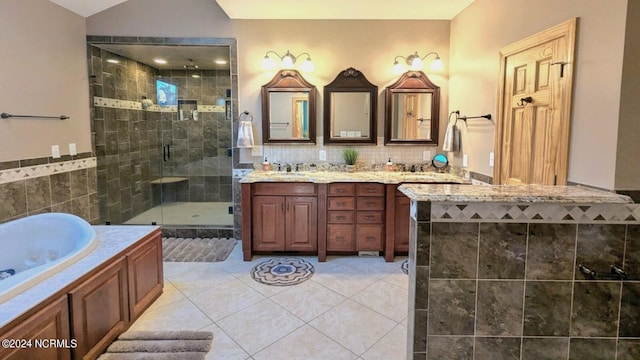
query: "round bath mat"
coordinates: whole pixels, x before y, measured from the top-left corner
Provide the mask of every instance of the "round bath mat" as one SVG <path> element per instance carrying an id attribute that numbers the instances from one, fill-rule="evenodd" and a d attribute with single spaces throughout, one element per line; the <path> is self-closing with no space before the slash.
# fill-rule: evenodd
<path id="1" fill-rule="evenodd" d="M 253 267 L 251 271 L 251 275 L 254 280 L 263 284 L 275 286 L 289 286 L 301 283 L 311 278 L 314 272 L 314 268 L 312 264 L 302 259 L 284 257 L 286 258 L 275 258 L 267 260 Z"/>
<path id="2" fill-rule="evenodd" d="M 404 273 L 408 275 L 409 267 L 408 260 L 409 259 L 405 260 L 401 263 L 401 268 Z"/>

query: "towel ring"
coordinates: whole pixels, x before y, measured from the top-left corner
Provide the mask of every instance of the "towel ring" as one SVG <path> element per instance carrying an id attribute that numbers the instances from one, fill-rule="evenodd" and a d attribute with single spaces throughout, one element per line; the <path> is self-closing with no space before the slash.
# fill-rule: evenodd
<path id="1" fill-rule="evenodd" d="M 243 121 L 247 119 L 251 122 L 253 121 L 253 117 L 248 110 L 246 110 L 242 112 L 240 116 L 240 121 Z"/>

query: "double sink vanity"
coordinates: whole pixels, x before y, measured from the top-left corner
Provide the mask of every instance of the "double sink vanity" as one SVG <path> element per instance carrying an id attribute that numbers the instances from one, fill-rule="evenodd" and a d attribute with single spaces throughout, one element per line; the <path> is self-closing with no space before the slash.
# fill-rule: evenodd
<path id="1" fill-rule="evenodd" d="M 316 171 L 300 172 L 254 171 L 241 180 L 242 194 L 242 236 L 251 241 L 243 241 L 244 260 L 249 261 L 255 253 L 291 252 L 317 254 L 319 261 L 325 261 L 327 254 L 355 254 L 362 251 L 383 253 L 386 261 L 392 261 L 396 254 L 407 255 L 409 248 L 409 214 L 410 200 L 397 190 L 400 185 L 406 183 L 441 184 L 468 184 L 469 180 L 450 173 L 426 172 L 388 172 L 378 171 L 344 172 Z"/>

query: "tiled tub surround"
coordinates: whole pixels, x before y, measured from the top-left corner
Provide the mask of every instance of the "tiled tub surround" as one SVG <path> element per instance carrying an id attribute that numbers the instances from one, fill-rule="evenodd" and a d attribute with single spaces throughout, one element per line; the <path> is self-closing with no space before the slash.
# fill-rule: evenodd
<path id="1" fill-rule="evenodd" d="M 98 201 L 96 171 L 96 158 L 90 153 L 83 153 L 73 156 L 65 155 L 57 159 L 44 157 L 40 158 L 0 162 L 0 222 L 4 222 L 30 215 L 47 212 L 63 212 L 75 214 L 92 223 L 98 223 Z"/>
<path id="2" fill-rule="evenodd" d="M 581 359 L 640 359 L 640 221 L 640 205 L 631 203 L 628 197 L 576 187 L 509 186 L 403 185 L 400 190 L 412 199 L 410 265 L 408 359 Z M 612 265 L 624 270 L 629 276 L 624 280 L 610 273 Z M 580 264 L 596 272 L 596 279 L 591 279 L 578 269 Z"/>
<path id="3" fill-rule="evenodd" d="M 98 179 L 101 220 L 121 223 L 164 201 L 209 202 L 232 202 L 232 162 L 227 151 L 231 146 L 231 121 L 226 119 L 225 107 L 213 105 L 220 94 L 225 94 L 231 83 L 230 71 L 198 71 L 201 78 L 193 78 L 184 70 L 159 70 L 138 62 L 118 56 L 93 46 L 89 46 L 88 57 L 92 82 L 91 86 L 94 142 L 98 159 Z M 156 104 L 143 111 L 140 101 L 143 96 L 155 102 L 156 97 L 155 78 L 161 78 L 166 81 L 177 85 L 181 99 L 198 100 L 199 120 L 187 119 L 179 121 L 176 107 L 159 108 Z M 167 176 L 185 177 L 187 181 L 170 184 L 152 184 L 152 181 Z M 171 146 L 171 159 L 163 162 L 163 147 L 166 143 Z M 120 64 L 107 63 L 107 57 L 120 59 Z"/>

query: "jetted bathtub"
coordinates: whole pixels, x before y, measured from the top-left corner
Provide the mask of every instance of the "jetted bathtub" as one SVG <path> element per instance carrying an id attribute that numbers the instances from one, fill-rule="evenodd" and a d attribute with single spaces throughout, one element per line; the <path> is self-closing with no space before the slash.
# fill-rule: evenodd
<path id="1" fill-rule="evenodd" d="M 97 244 L 96 233 L 92 226 L 82 218 L 71 214 L 61 213 L 46 213 L 26 217 L 6 223 L 0 225 L 0 273 L 4 271 L 4 277 L 15 271 L 15 274 L 0 280 L 0 303 L 1 303 L 48 277 L 52 274 L 70 265 L 90 252 Z"/>

